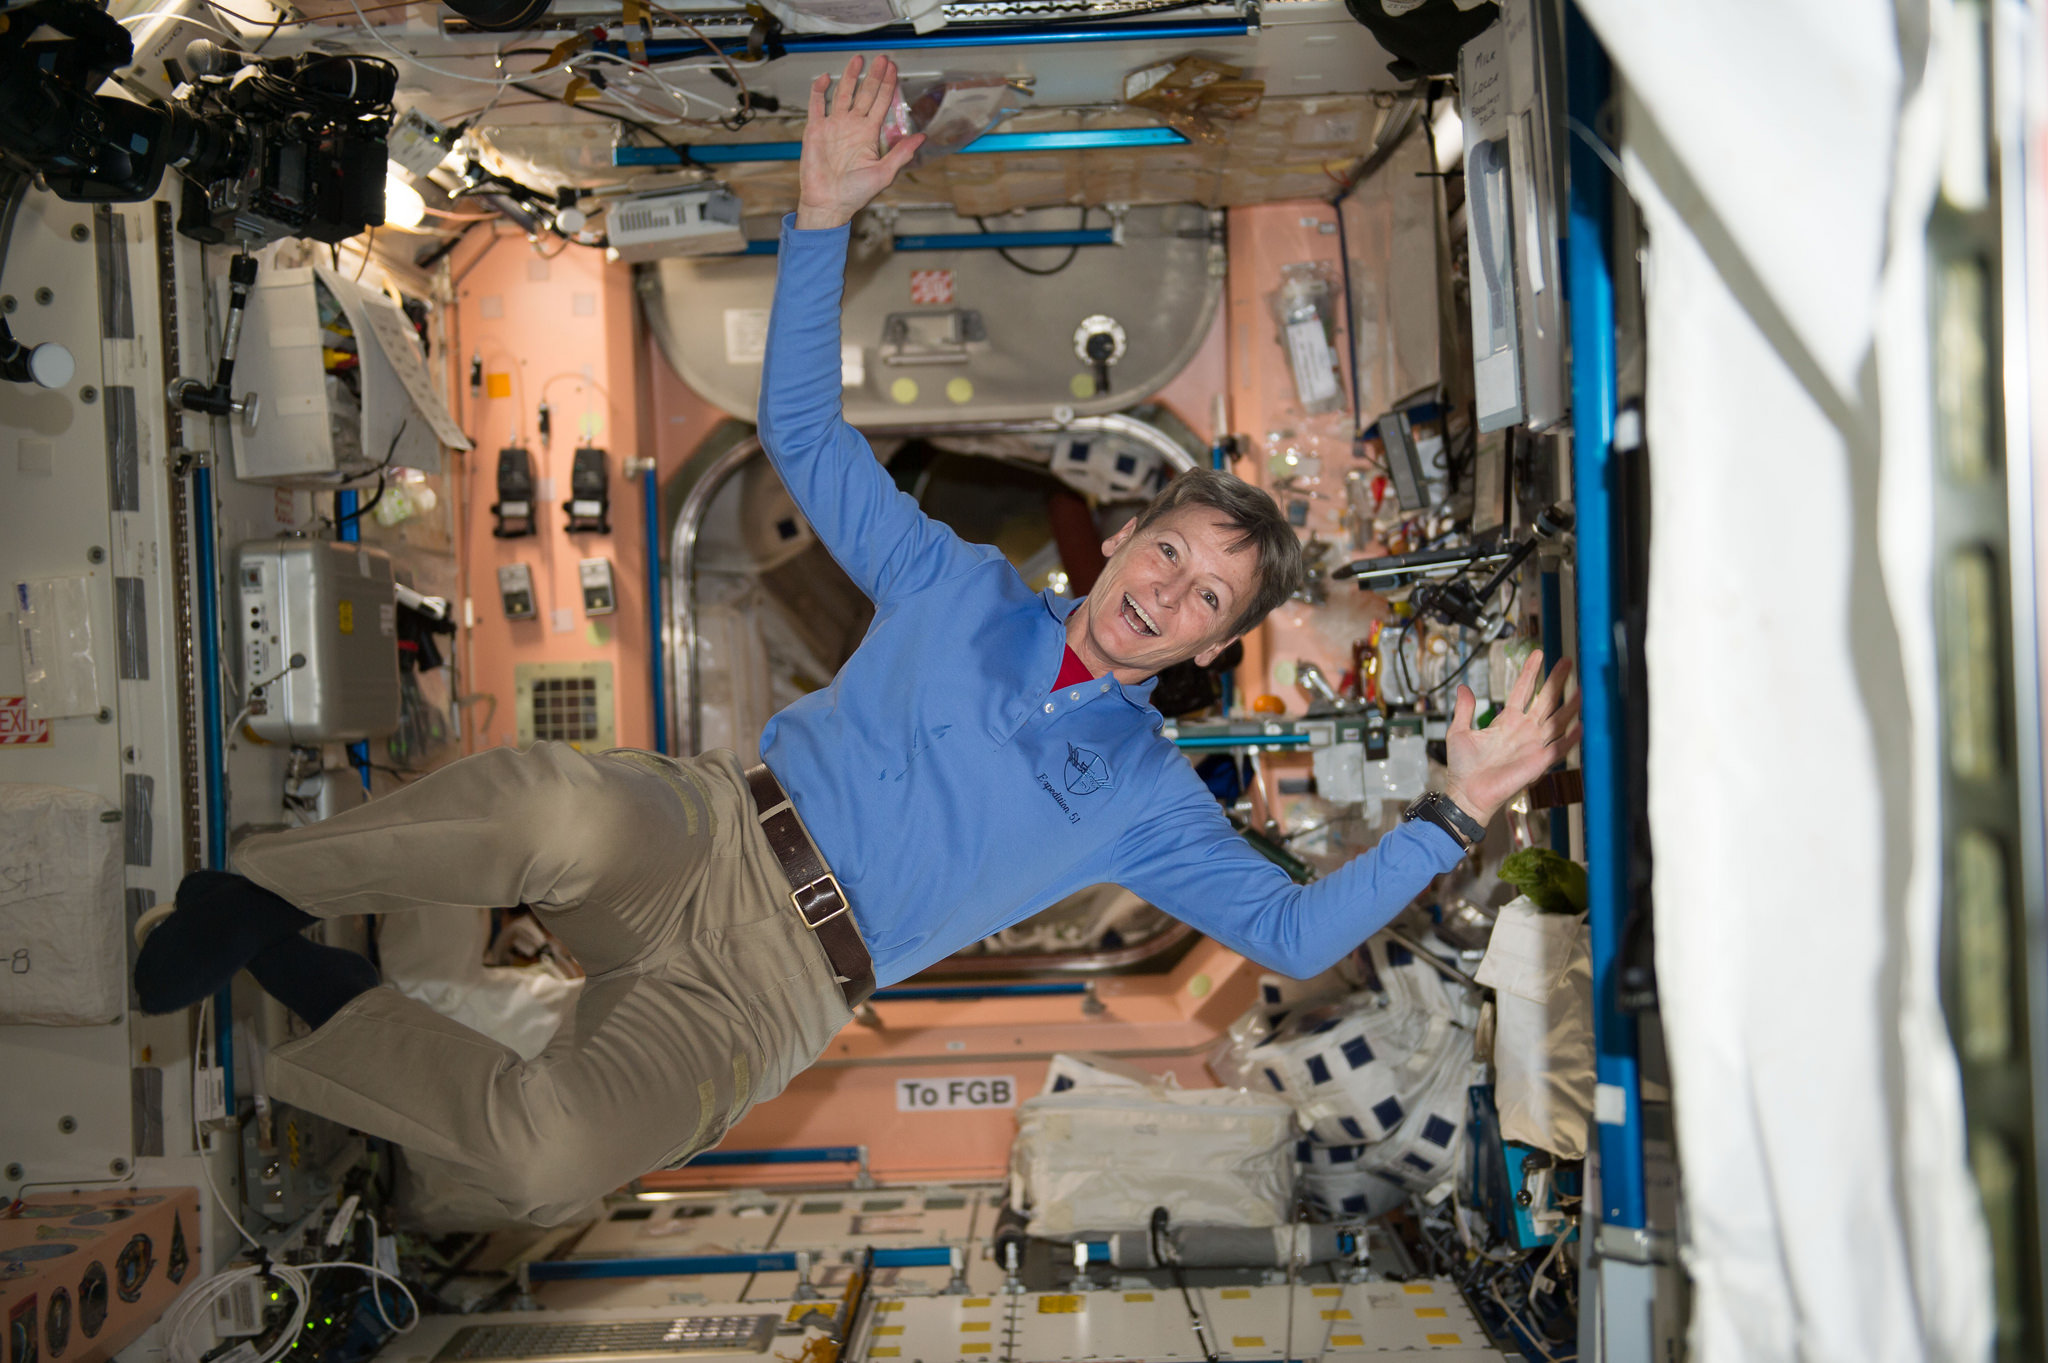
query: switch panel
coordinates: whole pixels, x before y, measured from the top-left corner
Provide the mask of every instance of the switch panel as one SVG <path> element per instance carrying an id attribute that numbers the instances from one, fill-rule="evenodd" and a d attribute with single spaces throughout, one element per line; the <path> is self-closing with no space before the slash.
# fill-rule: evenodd
<path id="1" fill-rule="evenodd" d="M 594 557 L 579 560 L 579 578 L 586 617 L 613 614 L 617 605 L 613 581 L 612 565 L 607 557 Z"/>
<path id="2" fill-rule="evenodd" d="M 514 563 L 498 567 L 498 582 L 506 618 L 514 620 L 534 619 L 537 615 L 536 599 L 530 567 L 523 563 Z"/>

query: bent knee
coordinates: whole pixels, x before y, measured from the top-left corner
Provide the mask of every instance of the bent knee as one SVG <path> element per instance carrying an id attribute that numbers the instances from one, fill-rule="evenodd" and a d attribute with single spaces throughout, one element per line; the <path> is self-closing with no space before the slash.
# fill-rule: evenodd
<path id="1" fill-rule="evenodd" d="M 501 1153 L 492 1167 L 479 1169 L 495 1197 L 513 1219 L 541 1226 L 555 1226 L 575 1218 L 580 1211 L 618 1189 L 645 1170 L 607 1167 L 605 1160 L 578 1156 L 573 1143 L 564 1142 L 547 1149 Z"/>

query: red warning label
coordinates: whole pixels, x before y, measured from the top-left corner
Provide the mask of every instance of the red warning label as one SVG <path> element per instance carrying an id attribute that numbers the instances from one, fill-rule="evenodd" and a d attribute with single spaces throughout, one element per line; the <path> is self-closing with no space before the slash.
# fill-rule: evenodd
<path id="1" fill-rule="evenodd" d="M 953 303 L 955 288 L 954 270 L 949 269 L 916 269 L 911 272 L 910 283 L 910 302 L 920 305 L 943 305 Z"/>
<path id="2" fill-rule="evenodd" d="M 0 697 L 0 745 L 47 745 L 51 741 L 49 721 L 45 719 L 32 718 L 27 714 L 25 697 L 17 696 Z"/>

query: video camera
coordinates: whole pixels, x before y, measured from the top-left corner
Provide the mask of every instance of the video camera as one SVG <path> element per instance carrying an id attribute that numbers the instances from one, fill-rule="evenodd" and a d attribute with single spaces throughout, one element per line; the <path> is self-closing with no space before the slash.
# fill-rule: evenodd
<path id="1" fill-rule="evenodd" d="M 207 243 L 236 242 L 248 248 L 291 236 L 336 243 L 383 222 L 387 148 L 398 70 L 384 59 L 328 54 L 262 59 L 202 40 L 187 46 L 188 78 L 167 106 L 93 92 L 133 58 L 133 42 L 121 24 L 85 0 L 38 0 L 8 11 L 0 42 L 0 164 L 38 176 L 54 195 L 73 202 L 133 202 L 153 196 L 167 167 L 178 169 L 186 184 L 177 227 L 187 237 Z"/>

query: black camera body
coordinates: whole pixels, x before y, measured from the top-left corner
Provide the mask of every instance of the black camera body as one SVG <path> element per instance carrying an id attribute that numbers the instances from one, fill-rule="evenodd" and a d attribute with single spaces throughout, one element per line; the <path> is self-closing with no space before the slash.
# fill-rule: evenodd
<path id="1" fill-rule="evenodd" d="M 227 136 L 234 153 L 215 165 L 192 164 L 181 168 L 186 181 L 178 230 L 204 243 L 267 241 L 290 235 L 333 244 L 383 222 L 391 91 L 395 88 L 396 70 L 375 59 L 344 57 L 244 65 L 230 77 L 197 76 L 180 106 Z M 335 86 L 351 93 L 329 94 L 321 86 Z"/>
<path id="2" fill-rule="evenodd" d="M 133 57 L 133 44 L 122 25 L 85 0 L 38 0 L 10 12 L 0 39 L 0 164 L 40 177 L 53 194 L 72 202 L 134 202 L 153 196 L 167 167 L 177 169 L 186 182 L 178 229 L 198 241 L 256 246 L 288 236 L 336 243 L 383 222 L 387 148 L 398 71 L 384 60 L 343 54 L 258 60 L 205 41 L 187 48 L 194 73 L 169 106 L 92 93 Z"/>

